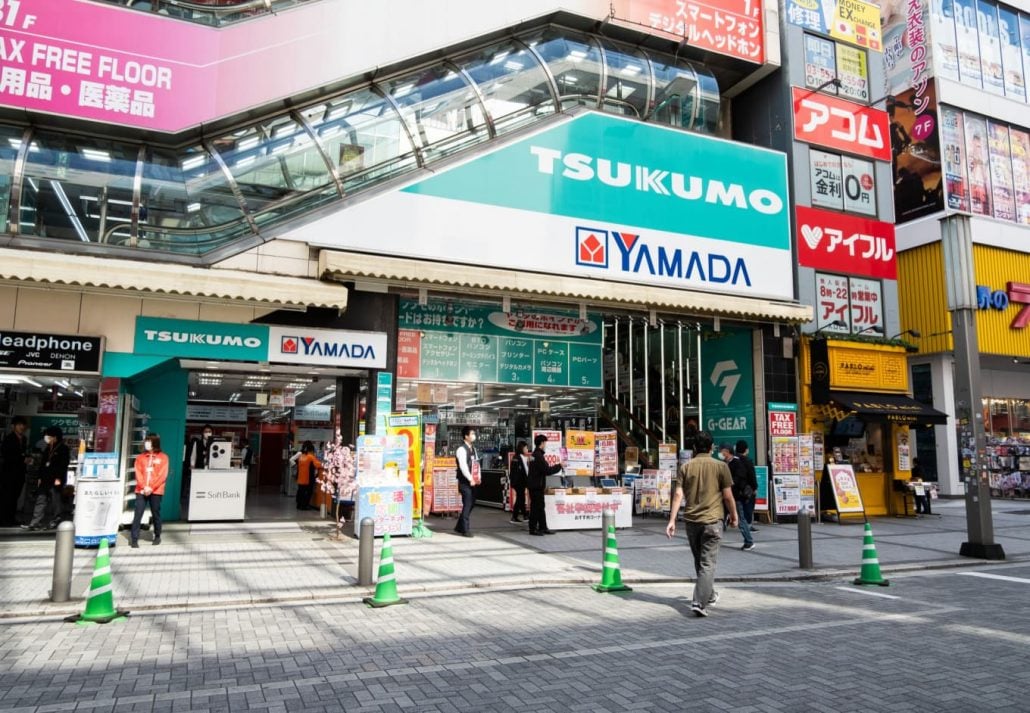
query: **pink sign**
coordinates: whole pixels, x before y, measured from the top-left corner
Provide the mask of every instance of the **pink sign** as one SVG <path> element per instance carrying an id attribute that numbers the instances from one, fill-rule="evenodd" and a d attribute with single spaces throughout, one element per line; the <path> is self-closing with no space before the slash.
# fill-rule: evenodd
<path id="1" fill-rule="evenodd" d="M 613 5 L 615 19 L 624 21 L 630 25 L 639 25 L 681 39 L 686 38 L 690 47 L 710 51 L 760 64 L 764 63 L 764 30 L 762 20 L 762 3 L 758 0 L 616 0 Z"/>
<path id="2" fill-rule="evenodd" d="M 340 27 L 344 3 L 313 3 L 278 15 L 259 18 L 219 30 L 152 14 L 80 0 L 24 0 L 0 4 L 0 105 L 173 133 L 340 79 L 340 69 L 331 61 L 334 27 Z"/>
<path id="3" fill-rule="evenodd" d="M 803 266 L 843 273 L 895 280 L 897 276 L 895 245 L 895 232 L 893 224 L 866 218 L 801 206 L 796 206 L 798 241 L 798 262 Z"/>

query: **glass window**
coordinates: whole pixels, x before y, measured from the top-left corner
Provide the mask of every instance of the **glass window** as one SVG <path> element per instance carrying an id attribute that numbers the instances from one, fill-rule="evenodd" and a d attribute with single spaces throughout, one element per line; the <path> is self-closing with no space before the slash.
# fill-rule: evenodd
<path id="1" fill-rule="evenodd" d="M 12 182 L 14 166 L 24 129 L 10 126 L 0 126 L 0 232 L 9 232 L 8 219 L 9 221 Z"/>
<path id="2" fill-rule="evenodd" d="M 500 45 L 496 45 L 459 59 L 456 63 L 467 71 L 483 95 L 486 108 L 493 119 L 498 135 L 507 132 L 533 121 L 537 117 L 555 112 L 554 100 L 545 71 L 532 53 L 516 42 L 507 42 Z M 527 43 L 532 46 L 537 40 L 530 39 Z"/>
<path id="3" fill-rule="evenodd" d="M 597 106 L 602 70 L 603 59 L 599 47 L 585 36 L 564 29 L 548 28 L 527 37 L 527 41 L 542 57 L 556 81 L 559 96 L 563 109 L 579 105 Z"/>
<path id="4" fill-rule="evenodd" d="M 260 221 L 272 216 L 283 217 L 303 209 L 307 210 L 339 196 L 325 160 L 306 130 L 287 114 L 257 126 L 252 126 L 216 140 L 213 143 L 235 179 L 248 210 Z"/>
<path id="5" fill-rule="evenodd" d="M 695 130 L 705 133 L 714 134 L 718 133 L 720 113 L 720 96 L 718 83 L 715 77 L 702 68 L 698 68 L 698 75 L 700 92 L 699 99 L 700 103 L 694 126 Z"/>
<path id="6" fill-rule="evenodd" d="M 610 112 L 624 114 L 640 118 L 646 116 L 649 108 L 649 88 L 651 80 L 649 64 L 642 52 L 631 48 L 619 46 L 604 39 L 603 44 L 607 70 L 607 80 L 604 98 L 604 110 Z"/>
<path id="7" fill-rule="evenodd" d="M 194 146 L 180 151 L 149 150 L 143 165 L 139 235 L 138 247 L 190 254 L 200 254 L 218 247 L 233 238 L 251 233 L 250 228 L 221 168 L 202 146 Z M 127 231 L 116 234 L 110 242 L 125 244 L 129 235 Z"/>
<path id="8" fill-rule="evenodd" d="M 439 65 L 411 74 L 405 75 L 384 84 L 383 88 L 397 103 L 404 119 L 422 149 L 426 159 L 449 154 L 487 138 L 485 119 L 474 91 L 459 73 Z"/>
<path id="9" fill-rule="evenodd" d="M 131 219 L 132 189 L 138 151 L 137 147 L 94 138 L 65 136 L 41 131 L 33 136 L 27 156 L 22 193 L 21 232 L 27 235 L 87 242 L 104 242 L 110 233 L 127 229 Z"/>
<path id="10" fill-rule="evenodd" d="M 699 87 L 696 73 L 690 65 L 683 62 L 670 64 L 665 57 L 652 57 L 656 86 L 654 106 L 649 120 L 681 128 L 689 128 L 693 127 L 694 113 L 698 106 Z"/>
<path id="11" fill-rule="evenodd" d="M 354 190 L 412 168 L 416 166 L 415 154 L 400 118 L 387 101 L 371 89 L 365 88 L 301 111 L 343 180 L 345 191 Z"/>

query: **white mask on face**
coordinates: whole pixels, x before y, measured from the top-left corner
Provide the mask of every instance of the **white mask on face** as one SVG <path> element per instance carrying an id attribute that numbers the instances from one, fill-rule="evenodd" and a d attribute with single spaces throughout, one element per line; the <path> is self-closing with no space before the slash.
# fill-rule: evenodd
<path id="1" fill-rule="evenodd" d="M 49 445 L 53 443 L 55 437 L 48 435 L 47 434 L 44 438 L 45 443 Z"/>
<path id="2" fill-rule="evenodd" d="M 143 445 L 145 451 L 150 452 L 152 449 L 152 443 L 149 441 L 145 441 Z"/>
<path id="3" fill-rule="evenodd" d="M 470 443 L 474 443 L 475 442 L 477 437 L 475 433 L 474 432 L 469 435 L 469 439 Z"/>

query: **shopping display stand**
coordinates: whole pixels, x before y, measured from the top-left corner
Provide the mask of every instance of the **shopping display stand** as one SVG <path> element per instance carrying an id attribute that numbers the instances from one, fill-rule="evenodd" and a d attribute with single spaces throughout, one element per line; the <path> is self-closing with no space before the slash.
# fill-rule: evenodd
<path id="1" fill-rule="evenodd" d="M 838 524 L 843 525 L 845 519 L 854 520 L 867 521 L 867 517 L 855 475 L 851 465 L 847 464 L 825 463 L 820 484 L 820 507 L 822 512 L 829 511 L 836 513 Z"/>

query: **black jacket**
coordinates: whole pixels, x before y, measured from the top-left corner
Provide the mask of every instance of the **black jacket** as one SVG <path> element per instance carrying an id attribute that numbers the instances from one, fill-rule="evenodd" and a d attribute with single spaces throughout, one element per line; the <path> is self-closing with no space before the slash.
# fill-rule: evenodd
<path id="1" fill-rule="evenodd" d="M 70 453 L 66 444 L 62 441 L 47 447 L 43 452 L 43 459 L 38 475 L 44 486 L 51 485 L 56 480 L 60 481 L 60 488 L 67 483 L 67 475 L 70 459 Z"/>
<path id="2" fill-rule="evenodd" d="M 509 474 L 509 481 L 512 488 L 523 488 L 527 487 L 529 475 L 523 463 L 520 455 L 516 453 L 512 456 Z M 532 455 L 529 460 L 530 468 L 532 468 Z"/>
<path id="3" fill-rule="evenodd" d="M 735 499 L 740 502 L 746 502 L 752 498 L 754 491 L 752 487 L 751 495 L 745 497 L 745 486 L 749 486 L 745 465 L 739 457 L 735 457 L 727 463 L 732 477 L 732 493 Z"/>
<path id="4" fill-rule="evenodd" d="M 538 448 L 533 451 L 528 474 L 528 486 L 531 491 L 543 491 L 546 487 L 546 476 L 553 475 L 559 473 L 562 469 L 560 464 L 556 464 L 552 466 L 547 463 L 543 449 Z"/>
<path id="5" fill-rule="evenodd" d="M 10 482 L 19 483 L 24 480 L 26 473 L 26 465 L 25 460 L 27 453 L 28 440 L 26 436 L 20 438 L 12 431 L 4 436 L 0 450 L 0 460 L 3 470 L 2 474 L 4 482 Z"/>
<path id="6" fill-rule="evenodd" d="M 755 465 L 749 457 L 745 455 L 737 455 L 737 459 L 744 465 L 747 483 L 748 483 L 757 495 L 758 485 Z"/>

